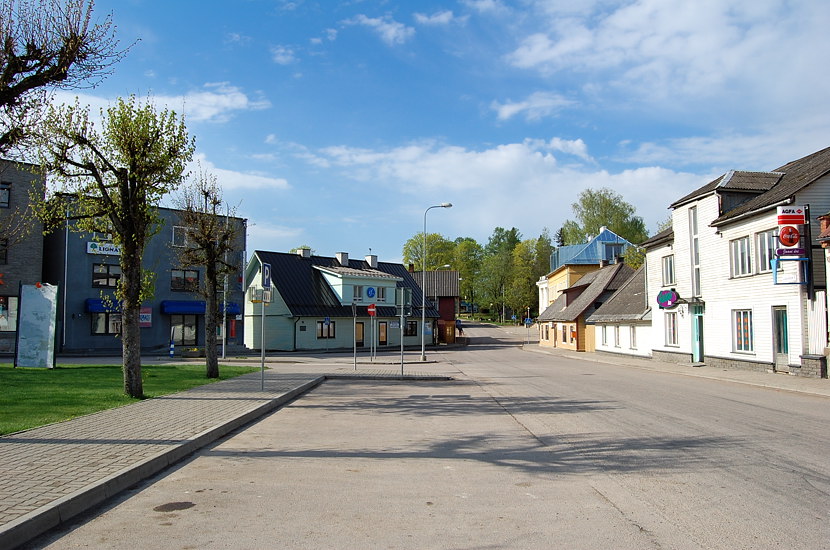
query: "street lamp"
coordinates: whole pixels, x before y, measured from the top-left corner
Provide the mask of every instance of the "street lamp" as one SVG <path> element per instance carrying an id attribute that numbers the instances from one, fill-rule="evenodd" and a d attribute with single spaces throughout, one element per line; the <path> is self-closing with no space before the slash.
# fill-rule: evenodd
<path id="1" fill-rule="evenodd" d="M 451 208 L 453 204 L 446 202 L 439 205 L 430 206 L 425 210 L 424 215 L 423 240 L 422 279 L 422 313 L 421 336 L 421 361 L 426 362 L 425 347 L 425 308 L 426 300 L 425 295 L 426 291 L 425 280 L 425 276 L 427 264 L 427 213 L 434 208 Z"/>

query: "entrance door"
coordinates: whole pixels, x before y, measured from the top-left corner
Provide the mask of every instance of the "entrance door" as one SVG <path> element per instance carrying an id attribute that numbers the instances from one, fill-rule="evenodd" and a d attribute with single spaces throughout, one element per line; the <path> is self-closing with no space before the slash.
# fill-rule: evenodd
<path id="1" fill-rule="evenodd" d="M 357 347 L 364 347 L 364 322 L 357 322 L 356 325 L 355 339 Z"/>
<path id="2" fill-rule="evenodd" d="M 388 345 L 388 338 L 387 333 L 388 323 L 385 321 L 379 321 L 378 326 L 378 345 L 383 346 Z"/>
<path id="3" fill-rule="evenodd" d="M 788 329 L 787 310 L 786 306 L 775 306 L 773 309 L 773 336 L 774 368 L 776 372 L 789 372 L 788 339 Z"/>
<path id="4" fill-rule="evenodd" d="M 703 306 L 697 305 L 691 306 L 692 320 L 692 361 L 695 363 L 699 363 L 703 361 L 704 355 L 703 326 Z"/>

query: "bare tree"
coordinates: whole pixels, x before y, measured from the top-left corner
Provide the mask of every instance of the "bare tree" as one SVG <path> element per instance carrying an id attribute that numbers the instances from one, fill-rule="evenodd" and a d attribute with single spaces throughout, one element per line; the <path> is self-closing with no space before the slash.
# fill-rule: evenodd
<path id="1" fill-rule="evenodd" d="M 200 172 L 192 182 L 182 187 L 177 198 L 177 206 L 180 210 L 180 223 L 186 228 L 187 246 L 178 249 L 178 260 L 181 267 L 204 267 L 205 277 L 196 290 L 205 300 L 205 341 L 206 375 L 209 379 L 219 377 L 217 342 L 217 328 L 220 316 L 219 295 L 227 290 L 224 286 L 226 276 L 237 272 L 235 242 L 239 235 L 238 225 L 229 221 L 235 217 L 235 209 L 229 208 L 223 201 L 222 192 L 213 175 Z"/>
<path id="2" fill-rule="evenodd" d="M 10 150 L 24 142 L 38 121 L 51 89 L 93 87 L 110 73 L 114 64 L 122 58 L 126 50 L 118 50 L 118 42 L 114 36 L 114 26 L 109 15 L 101 23 L 92 23 L 94 0 L 1 0 L 0 5 L 0 155 L 7 155 Z"/>

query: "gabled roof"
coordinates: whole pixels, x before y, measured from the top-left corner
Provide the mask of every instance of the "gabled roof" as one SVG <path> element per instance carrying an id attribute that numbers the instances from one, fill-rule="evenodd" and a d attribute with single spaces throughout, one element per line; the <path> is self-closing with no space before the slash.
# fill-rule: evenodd
<path id="1" fill-rule="evenodd" d="M 568 289 L 549 306 L 538 319 L 542 321 L 562 321 L 569 322 L 577 320 L 579 316 L 586 312 L 604 293 L 616 291 L 635 272 L 631 267 L 623 263 L 611 265 L 590 273 L 581 278 L 577 283 Z M 574 292 L 567 292 L 571 289 L 582 289 L 572 301 L 563 308 L 569 294 L 573 298 Z"/>
<path id="2" fill-rule="evenodd" d="M 708 194 L 718 191 L 729 191 L 738 193 L 759 194 L 766 192 L 779 182 L 782 174 L 776 171 L 766 172 L 736 171 L 732 170 L 690 193 L 671 204 L 669 208 L 675 208 L 681 205 L 698 199 Z"/>
<path id="3" fill-rule="evenodd" d="M 555 271 L 565 265 L 572 265 L 599 264 L 601 259 L 610 262 L 615 260 L 614 256 L 610 258 L 605 248 L 604 244 L 623 244 L 623 250 L 632 244 L 627 240 L 608 229 L 603 227 L 597 236 L 582 244 L 557 247 L 553 251 L 551 257 L 551 272 Z"/>
<path id="4" fill-rule="evenodd" d="M 422 297 L 420 289 L 406 268 L 401 264 L 378 262 L 375 269 L 363 260 L 349 260 L 346 266 L 341 265 L 336 258 L 313 256 L 305 258 L 298 254 L 263 251 L 256 250 L 249 266 L 249 271 L 254 261 L 271 264 L 272 285 L 284 301 L 293 316 L 332 317 L 352 317 L 351 305 L 343 305 L 323 275 L 323 271 L 338 272 L 352 277 L 361 274 L 366 277 L 396 279 L 396 287 L 412 288 L 413 298 L 413 311 L 420 315 Z M 377 305 L 377 315 L 383 317 L 391 317 L 397 315 L 393 297 L 388 297 L 389 305 Z M 428 300 L 425 316 L 433 318 L 440 316 Z M 369 304 L 360 304 L 364 308 Z"/>
<path id="5" fill-rule="evenodd" d="M 671 244 L 674 240 L 674 236 L 673 227 L 670 227 L 656 234 L 639 245 L 645 248 L 650 248 L 666 244 Z"/>
<path id="6" fill-rule="evenodd" d="M 628 280 L 624 282 L 614 294 L 585 320 L 589 323 L 601 323 L 645 320 L 650 317 L 651 310 L 646 301 L 646 280 L 644 267 L 640 267 Z"/>
<path id="7" fill-rule="evenodd" d="M 783 174 L 777 184 L 766 192 L 735 208 L 725 213 L 713 221 L 710 225 L 715 226 L 734 220 L 745 215 L 757 213 L 770 209 L 794 196 L 798 192 L 818 179 L 830 172 L 830 146 L 810 155 L 786 164 L 774 170 L 774 172 Z"/>
<path id="8" fill-rule="evenodd" d="M 450 270 L 436 270 L 438 271 L 416 272 L 412 273 L 413 278 L 419 286 L 423 280 L 427 296 L 444 297 L 460 297 L 459 280 L 459 272 Z M 425 275 L 425 279 L 421 278 Z"/>

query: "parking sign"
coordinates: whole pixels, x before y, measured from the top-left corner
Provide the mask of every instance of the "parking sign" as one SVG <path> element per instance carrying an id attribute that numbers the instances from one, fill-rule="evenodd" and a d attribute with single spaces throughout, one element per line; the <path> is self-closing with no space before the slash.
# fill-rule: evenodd
<path id="1" fill-rule="evenodd" d="M 270 290 L 271 286 L 271 267 L 269 263 L 262 263 L 262 287 L 266 290 Z"/>

